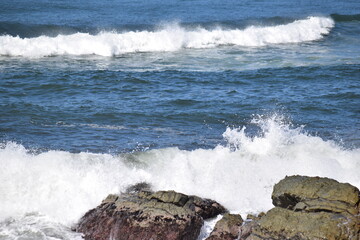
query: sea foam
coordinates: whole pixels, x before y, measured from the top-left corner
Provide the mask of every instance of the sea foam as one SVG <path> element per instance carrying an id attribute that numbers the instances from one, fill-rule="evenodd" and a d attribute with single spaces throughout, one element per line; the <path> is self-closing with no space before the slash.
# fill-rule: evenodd
<path id="1" fill-rule="evenodd" d="M 27 213 L 36 213 L 45 216 L 51 221 L 68 226 L 74 223 L 88 210 L 97 205 L 110 193 L 118 193 L 125 190 L 128 185 L 144 181 L 150 183 L 155 190 L 174 190 L 189 194 L 194 194 L 216 200 L 233 212 L 244 214 L 265 211 L 271 208 L 271 194 L 274 184 L 287 175 L 299 174 L 304 175 L 328 177 L 360 187 L 360 149 L 345 149 L 334 142 L 324 140 L 319 137 L 310 135 L 300 128 L 293 128 L 277 117 L 253 119 L 253 123 L 262 128 L 257 136 L 248 136 L 246 128 L 228 128 L 222 136 L 227 140 L 227 145 L 220 145 L 212 149 L 181 150 L 177 148 L 156 149 L 143 152 L 116 155 L 84 153 L 72 153 L 61 151 L 49 151 L 38 154 L 31 153 L 21 145 L 10 142 L 4 143 L 0 149 L 0 162 L 3 167 L 0 170 L 0 221 L 10 218 L 23 220 Z"/>
<path id="2" fill-rule="evenodd" d="M 249 26 L 244 29 L 228 29 L 218 28 L 211 31 L 201 27 L 193 29 L 186 29 L 177 24 L 169 24 L 157 31 L 146 31 L 112 32 L 102 32 L 96 35 L 91 35 L 87 33 L 77 33 L 69 35 L 59 35 L 55 37 L 43 36 L 32 38 L 22 38 L 8 35 L 0 36 L 0 55 L 10 56 L 38 57 L 64 55 L 88 55 L 115 56 L 128 53 L 143 52 L 161 52 L 178 51 L 182 49 L 191 49 L 212 48 L 225 45 L 231 45 L 255 47 L 265 46 L 271 44 L 301 43 L 302 42 L 318 40 L 331 31 L 335 23 L 330 17 L 308 17 L 308 19 L 298 20 L 288 24 L 271 26 Z"/>

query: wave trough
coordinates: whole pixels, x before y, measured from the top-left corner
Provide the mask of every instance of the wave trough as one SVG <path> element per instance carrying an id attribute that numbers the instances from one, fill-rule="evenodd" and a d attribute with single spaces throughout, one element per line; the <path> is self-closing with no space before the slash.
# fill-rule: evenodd
<path id="1" fill-rule="evenodd" d="M 297 20 L 289 24 L 272 26 L 250 26 L 244 29 L 226 29 L 218 28 L 211 31 L 201 27 L 189 30 L 182 27 L 177 24 L 170 24 L 157 31 L 133 31 L 120 33 L 114 32 L 102 32 L 96 35 L 92 35 L 87 33 L 77 33 L 69 35 L 59 35 L 55 37 L 43 36 L 32 38 L 24 38 L 9 36 L 11 35 L 0 36 L 0 55 L 8 56 L 38 57 L 64 55 L 88 55 L 115 56 L 128 53 L 143 52 L 162 52 L 177 51 L 183 49 L 193 49 L 212 48 L 225 45 L 233 45 L 249 47 L 257 47 L 275 44 L 298 43 L 317 40 L 330 33 L 335 24 L 333 20 L 329 17 L 308 17 L 307 19 Z"/>

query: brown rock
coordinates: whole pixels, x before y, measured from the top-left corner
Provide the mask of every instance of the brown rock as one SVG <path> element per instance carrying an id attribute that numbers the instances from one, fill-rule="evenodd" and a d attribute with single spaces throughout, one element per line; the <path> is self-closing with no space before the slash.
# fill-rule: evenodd
<path id="1" fill-rule="evenodd" d="M 257 221 L 251 220 L 246 220 L 244 224 L 240 227 L 239 239 L 242 240 L 248 240 L 248 238 L 252 233 L 254 228 L 258 225 Z"/>
<path id="2" fill-rule="evenodd" d="M 192 202 L 194 204 L 195 208 L 195 212 L 199 215 L 204 219 L 212 218 L 220 214 L 222 214 L 226 212 L 226 209 L 220 204 L 210 199 L 205 199 L 195 196 L 191 196 Z"/>
<path id="3" fill-rule="evenodd" d="M 207 212 L 207 216 L 214 217 L 218 214 L 218 209 L 226 210 L 222 206 L 213 201 L 183 194 L 172 191 L 161 191 L 153 193 L 149 191 L 143 191 L 133 191 L 120 195 L 110 195 L 105 199 L 101 205 L 85 214 L 79 222 L 76 231 L 84 233 L 85 239 L 92 240 L 147 240 L 145 239 L 160 240 L 164 239 L 171 240 L 195 240 L 198 236 L 203 223 L 203 219 L 201 213 Z M 215 204 L 215 209 L 211 209 L 208 203 Z M 216 208 L 218 205 L 222 208 Z M 209 214 L 216 213 L 216 215 Z"/>
<path id="4" fill-rule="evenodd" d="M 240 236 L 239 235 L 240 228 L 243 222 L 243 220 L 240 215 L 236 214 L 233 214 L 225 213 L 222 219 L 217 222 L 213 230 L 210 235 L 206 240 L 231 240 L 236 239 Z"/>

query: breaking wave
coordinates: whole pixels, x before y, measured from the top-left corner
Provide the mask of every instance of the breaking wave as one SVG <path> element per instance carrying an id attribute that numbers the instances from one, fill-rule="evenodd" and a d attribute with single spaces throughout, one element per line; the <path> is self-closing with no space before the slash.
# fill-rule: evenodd
<path id="1" fill-rule="evenodd" d="M 261 131 L 255 136 L 248 136 L 246 128 L 229 128 L 222 134 L 227 143 L 211 149 L 181 150 L 177 148 L 168 148 L 116 155 L 85 153 L 71 153 L 63 151 L 49 151 L 38 154 L 33 153 L 19 144 L 11 142 L 4 143 L 0 148 L 0 162 L 3 167 L 0 170 L 0 222 L 10 218 L 26 221 L 35 218 L 42 223 L 45 218 L 58 224 L 70 225 L 77 221 L 86 211 L 97 205 L 110 193 L 118 193 L 125 190 L 129 185 L 144 181 L 149 183 L 157 190 L 171 189 L 189 194 L 194 194 L 219 201 L 231 211 L 243 214 L 265 211 L 271 208 L 271 194 L 273 185 L 287 175 L 299 174 L 304 175 L 330 177 L 342 182 L 348 182 L 360 188 L 360 149 L 345 149 L 334 142 L 324 140 L 319 137 L 309 135 L 302 128 L 294 128 L 276 116 L 268 118 L 255 118 L 252 123 L 257 125 Z"/>
<path id="2" fill-rule="evenodd" d="M 220 27 L 212 30 L 209 30 L 202 27 L 187 29 L 177 24 L 170 24 L 156 31 L 103 32 L 93 35 L 86 33 L 75 33 L 67 35 L 47 36 L 44 35 L 31 38 L 22 38 L 18 36 L 4 35 L 0 37 L 0 55 L 8 56 L 38 57 L 64 55 L 88 55 L 115 56 L 128 53 L 143 52 L 160 52 L 177 51 L 183 49 L 193 49 L 212 48 L 225 45 L 232 45 L 254 47 L 258 47 L 273 44 L 277 44 L 298 43 L 318 40 L 329 33 L 335 24 L 331 17 L 308 17 L 307 19 L 297 20 L 293 22 L 286 24 L 270 26 L 249 26 L 243 29 L 224 29 Z"/>

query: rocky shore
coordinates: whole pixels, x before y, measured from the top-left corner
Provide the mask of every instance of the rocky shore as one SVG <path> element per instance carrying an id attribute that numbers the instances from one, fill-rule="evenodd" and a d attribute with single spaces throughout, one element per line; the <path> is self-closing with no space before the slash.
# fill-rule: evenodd
<path id="1" fill-rule="evenodd" d="M 238 239 L 242 240 L 281 239 L 311 240 L 315 239 L 348 240 L 360 240 L 359 189 L 347 183 L 340 183 L 332 179 L 316 177 L 296 176 L 289 176 L 282 180 L 273 187 L 272 200 L 275 207 L 266 213 L 262 213 L 256 216 L 249 215 L 245 221 L 237 214 L 230 214 L 225 208 L 215 201 L 172 191 L 164 191 L 152 192 L 147 184 L 143 183 L 130 187 L 127 192 L 117 195 L 110 195 L 97 207 L 86 213 L 80 220 L 74 230 L 81 232 L 86 240 L 166 240 L 197 240 L 204 220 L 213 218 L 220 214 L 224 216 L 218 221 L 207 240 L 225 240 Z"/>

